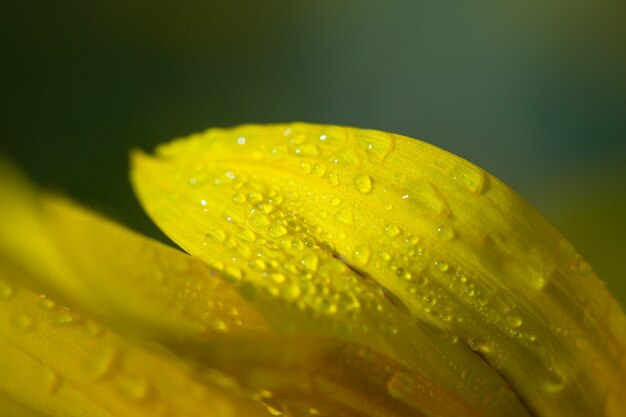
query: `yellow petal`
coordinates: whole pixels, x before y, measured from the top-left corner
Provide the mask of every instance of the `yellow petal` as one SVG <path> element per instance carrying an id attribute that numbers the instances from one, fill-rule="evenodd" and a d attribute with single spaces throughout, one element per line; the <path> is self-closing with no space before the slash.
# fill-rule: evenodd
<path id="1" fill-rule="evenodd" d="M 618 416 L 626 394 L 625 360 L 626 318 L 591 268 L 550 223 L 508 187 L 479 168 L 455 156 L 417 140 L 375 131 L 301 124 L 212 129 L 159 147 L 155 157 L 134 153 L 132 180 L 143 206 L 163 231 L 183 248 L 226 274 L 245 293 L 252 287 L 275 298 L 274 306 L 291 305 L 293 310 L 261 307 L 275 327 L 297 323 L 289 332 L 320 331 L 319 326 L 335 326 L 329 333 L 362 343 L 415 369 L 477 406 L 477 399 L 496 392 L 496 381 L 474 387 L 456 386 L 460 368 L 470 362 L 461 351 L 464 346 L 487 364 L 512 387 L 522 401 L 535 415 L 594 415 L 603 411 Z M 457 342 L 446 344 L 422 332 L 425 327 Z M 384 313 L 374 319 L 378 302 Z M 286 311 L 303 319 L 285 319 Z M 381 292 L 391 303 L 381 303 Z"/>
<path id="2" fill-rule="evenodd" d="M 169 355 L 140 348 L 114 335 L 98 324 L 44 297 L 2 279 L 0 283 L 3 293 L 0 306 L 0 410 L 7 416 L 32 415 L 97 417 L 102 416 L 205 416 L 207 408 L 217 416 L 266 415 L 263 407 L 215 384 L 199 380 L 193 369 Z"/>
<path id="3" fill-rule="evenodd" d="M 237 287 L 243 296 L 254 301 L 253 307 L 244 301 L 234 287 L 225 285 L 220 274 L 216 274 L 198 260 L 141 237 L 61 198 L 37 195 L 27 185 L 8 180 L 4 198 L 11 203 L 2 218 L 0 264 L 11 282 L 56 296 L 72 308 L 102 320 L 131 339 L 160 345 L 193 364 L 196 378 L 209 372 L 214 383 L 213 368 L 223 372 L 229 384 L 248 398 L 262 402 L 273 410 L 340 413 L 346 415 L 365 413 L 385 414 L 421 412 L 426 415 L 478 415 L 480 410 L 506 410 L 512 415 L 524 415 L 524 411 L 499 377 L 465 347 L 457 345 L 447 334 L 406 326 L 376 285 L 353 282 L 351 291 L 362 290 L 356 294 L 320 292 L 319 297 L 326 318 L 312 318 L 295 304 L 278 304 L 271 293 L 257 293 L 260 288 L 251 285 Z M 330 268 L 327 272 L 354 281 L 353 273 L 335 258 L 316 266 L 316 258 L 306 257 L 303 268 Z M 369 311 L 360 315 L 356 330 L 337 313 L 336 303 L 352 302 L 347 310 L 361 311 L 360 302 L 370 302 Z M 447 387 L 436 379 L 452 368 L 464 378 L 453 387 Z M 424 362 L 419 367 L 420 357 L 404 358 L 411 343 L 427 357 L 439 354 L 437 361 Z M 410 344 L 391 348 L 387 334 L 407 334 Z M 464 398 L 455 392 L 474 385 L 486 387 Z M 24 372 L 22 383 L 13 385 L 19 390 L 8 397 L 12 400 L 34 376 Z M 12 351 L 5 355 L 8 364 L 18 363 L 19 352 Z M 371 346 L 399 353 L 396 358 L 379 354 Z M 80 321 L 66 311 L 61 321 L 69 323 Z M 259 307 L 273 322 L 271 328 L 254 307 Z M 6 333 L 3 338 L 12 342 L 14 334 Z M 19 375 L 19 366 L 6 372 Z M 498 398 L 489 398 L 497 390 L 502 391 Z M 292 291 L 286 298 L 295 302 Z M 251 267 L 259 268 L 259 262 L 252 262 Z M 40 349 L 44 343 L 32 343 Z M 277 285 L 281 280 L 272 276 Z"/>

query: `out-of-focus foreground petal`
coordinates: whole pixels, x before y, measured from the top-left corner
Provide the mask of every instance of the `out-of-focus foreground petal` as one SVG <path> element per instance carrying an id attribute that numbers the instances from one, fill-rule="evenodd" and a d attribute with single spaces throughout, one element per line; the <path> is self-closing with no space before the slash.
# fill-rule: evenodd
<path id="1" fill-rule="evenodd" d="M 219 280 L 211 279 L 206 267 L 188 256 L 137 235 L 62 199 L 35 195 L 32 188 L 4 164 L 2 168 L 3 187 L 0 192 L 4 204 L 0 210 L 0 375 L 0 414 L 9 416 L 202 416 L 209 412 L 215 416 L 266 415 L 265 407 L 221 383 L 208 372 L 200 373 L 191 365 L 154 346 L 143 343 L 164 338 L 186 338 L 190 334 L 216 334 L 226 320 L 245 319 L 262 333 L 264 326 L 256 314 L 247 311 L 238 295 L 227 289 L 221 290 Z M 187 295 L 190 287 L 208 294 L 201 301 Z M 100 324 L 94 317 L 121 331 L 121 337 Z M 75 310 L 89 313 L 90 320 Z M 62 305 L 52 300 L 63 300 Z"/>
<path id="2" fill-rule="evenodd" d="M 363 346 L 414 372 L 386 374 L 389 395 L 401 402 L 426 404 L 428 396 L 419 377 L 447 390 L 476 413 L 492 415 L 585 416 L 603 414 L 614 417 L 626 414 L 626 318 L 593 270 L 551 224 L 519 196 L 495 178 L 458 157 L 414 139 L 374 131 L 302 124 L 215 129 L 159 147 L 155 157 L 134 153 L 133 184 L 146 211 L 177 244 L 223 274 L 280 334 L 330 337 Z M 472 413 L 461 408 L 439 413 L 426 407 L 423 414 L 442 415 Z M 432 401 L 442 397 L 436 391 Z"/>

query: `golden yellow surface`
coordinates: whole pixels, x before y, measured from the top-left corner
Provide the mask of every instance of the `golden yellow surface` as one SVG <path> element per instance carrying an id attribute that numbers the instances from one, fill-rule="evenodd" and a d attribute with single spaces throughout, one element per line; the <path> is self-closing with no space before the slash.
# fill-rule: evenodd
<path id="1" fill-rule="evenodd" d="M 418 140 L 377 131 L 296 123 L 210 130 L 160 146 L 154 156 L 133 152 L 131 179 L 141 204 L 159 227 L 189 254 L 163 246 L 59 197 L 39 194 L 12 173 L 0 196 L 7 203 L 0 210 L 0 374 L 12 376 L 0 379 L 0 410 L 19 410 L 25 415 L 77 416 L 108 415 L 219 415 L 526 416 L 626 416 L 626 318 L 591 267 L 550 223 L 503 183 L 469 162 Z M 92 361 L 108 348 L 112 359 L 102 365 L 104 376 L 94 378 Z"/>

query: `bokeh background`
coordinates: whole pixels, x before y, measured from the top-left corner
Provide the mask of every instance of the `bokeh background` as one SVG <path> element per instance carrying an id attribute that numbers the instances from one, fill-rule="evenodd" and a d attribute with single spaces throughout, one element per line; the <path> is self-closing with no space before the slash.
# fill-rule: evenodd
<path id="1" fill-rule="evenodd" d="M 211 126 L 225 126 L 251 122 L 280 122 L 297 120 L 375 128 L 420 138 L 469 159 L 504 180 L 539 208 L 576 245 L 625 305 L 626 285 L 626 4 L 623 0 L 459 1 L 383 0 L 251 1 L 66 1 L 0 0 L 0 152 L 20 166 L 37 183 L 63 192 L 144 233 L 165 239 L 139 209 L 127 182 L 127 152 L 135 145 L 150 150 L 155 144 Z"/>

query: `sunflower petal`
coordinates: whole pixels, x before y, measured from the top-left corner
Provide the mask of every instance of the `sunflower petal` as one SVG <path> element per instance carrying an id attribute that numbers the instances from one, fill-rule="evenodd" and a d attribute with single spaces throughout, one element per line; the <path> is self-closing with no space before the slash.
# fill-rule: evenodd
<path id="1" fill-rule="evenodd" d="M 615 398 L 626 398 L 625 356 L 626 322 L 624 314 L 590 267 L 552 225 L 520 197 L 495 178 L 462 159 L 417 140 L 375 131 L 303 124 L 214 129 L 161 146 L 154 157 L 134 153 L 132 180 L 143 206 L 161 229 L 190 254 L 200 257 L 236 284 L 242 294 L 259 292 L 277 300 L 260 308 L 273 326 L 286 333 L 319 332 L 361 343 L 387 356 L 399 360 L 474 404 L 497 391 L 497 382 L 476 365 L 469 366 L 483 382 L 478 389 L 457 385 L 458 369 L 470 364 L 469 355 L 483 362 L 517 394 L 524 405 L 537 415 L 591 415 L 603 410 L 619 416 Z M 292 318 L 286 320 L 283 305 L 292 305 Z M 437 338 L 455 341 L 446 344 Z"/>
<path id="2" fill-rule="evenodd" d="M 377 284 L 353 282 L 353 287 L 362 291 L 348 310 L 362 310 L 358 302 L 367 301 L 371 304 L 356 323 L 361 329 L 351 330 L 351 324 L 335 311 L 339 293 L 320 294 L 320 303 L 326 306 L 322 315 L 313 319 L 293 303 L 279 304 L 272 292 L 253 285 L 235 287 L 224 282 L 234 280 L 229 271 L 218 272 L 201 261 L 141 237 L 62 198 L 38 195 L 26 184 L 14 179 L 3 191 L 5 199 L 10 202 L 0 230 L 0 264 L 11 283 L 51 295 L 73 309 L 101 320 L 130 339 L 141 343 L 158 344 L 193 366 L 195 377 L 208 379 L 209 383 L 225 382 L 249 399 L 264 403 L 273 413 L 279 410 L 298 415 L 304 413 L 403 415 L 419 412 L 425 415 L 479 415 L 481 410 L 506 410 L 512 415 L 525 415 L 524 411 L 504 382 L 464 346 L 457 346 L 448 335 L 405 325 Z M 407 336 L 418 350 L 430 358 L 440 351 L 439 361 L 418 366 L 420 358 L 403 359 L 401 354 L 393 356 L 380 353 L 403 353 L 410 345 L 391 349 L 385 335 L 399 333 Z M 324 258 L 319 268 L 351 281 L 358 278 L 338 260 Z M 452 368 L 466 377 L 453 387 L 446 387 L 436 378 Z M 82 321 L 73 312 L 63 311 L 59 320 L 68 324 Z M 483 387 L 465 398 L 456 392 L 473 385 Z M 13 351 L 6 355 L 9 364 L 18 362 L 9 358 L 20 355 Z M 2 338 L 12 343 L 15 335 L 7 332 Z M 503 392 L 498 398 L 489 398 L 497 390 Z M 17 368 L 6 372 L 18 375 Z"/>
<path id="3" fill-rule="evenodd" d="M 139 348 L 113 334 L 100 325 L 56 303 L 48 298 L 2 280 L 0 285 L 3 290 L 0 307 L 0 360 L 0 409 L 4 415 L 47 416 L 166 416 L 170 415 L 203 416 L 208 408 L 218 416 L 252 415 L 266 415 L 265 409 L 258 404 L 214 384 L 199 381 L 193 369 L 168 355 Z M 11 271 L 12 279 L 16 280 L 15 271 Z M 7 270 L 2 270 L 2 277 L 6 276 Z"/>

